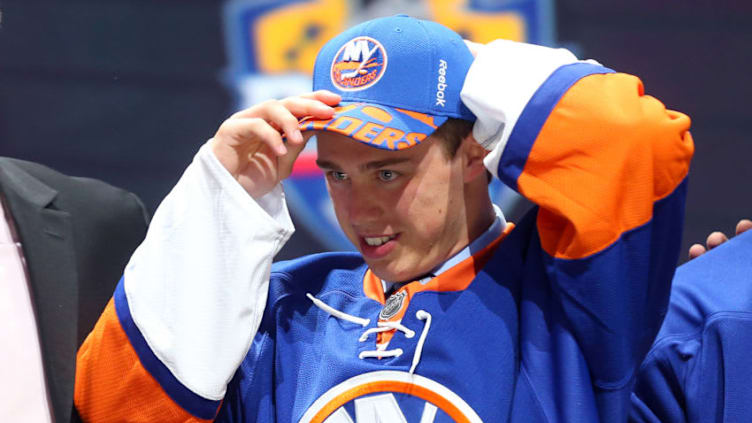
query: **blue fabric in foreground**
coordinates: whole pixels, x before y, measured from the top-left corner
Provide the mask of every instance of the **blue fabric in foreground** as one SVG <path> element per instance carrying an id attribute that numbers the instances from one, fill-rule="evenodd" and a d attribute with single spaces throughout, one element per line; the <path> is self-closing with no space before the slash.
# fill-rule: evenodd
<path id="1" fill-rule="evenodd" d="M 748 357 L 752 347 L 752 245 L 752 231 L 748 231 L 679 267 L 674 278 L 668 313 L 657 338 L 641 367 L 631 399 L 630 422 L 652 423 L 667 422 L 749 421 L 752 414 L 752 360 Z"/>

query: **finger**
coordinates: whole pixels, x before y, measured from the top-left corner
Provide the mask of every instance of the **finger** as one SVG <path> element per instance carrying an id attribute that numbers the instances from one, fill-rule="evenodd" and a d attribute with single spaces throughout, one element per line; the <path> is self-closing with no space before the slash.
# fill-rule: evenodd
<path id="1" fill-rule="evenodd" d="M 266 117 L 271 109 L 275 108 L 279 105 L 285 107 L 297 118 L 308 116 L 325 117 L 328 115 L 333 114 L 334 110 L 330 105 L 320 100 L 321 98 L 336 105 L 339 101 L 339 96 L 332 93 L 318 95 L 319 91 L 305 95 L 291 97 L 281 100 L 267 100 L 251 107 L 237 112 L 231 116 L 231 119 L 239 118 Z"/>
<path id="2" fill-rule="evenodd" d="M 278 155 L 284 155 L 287 151 L 279 131 L 273 127 L 264 119 L 256 117 L 257 118 L 239 118 L 231 119 L 222 124 L 215 138 L 239 151 L 239 154 L 251 154 L 258 149 L 259 144 L 265 144 Z"/>
<path id="3" fill-rule="evenodd" d="M 706 241 L 706 245 L 709 250 L 714 248 L 720 245 L 728 240 L 727 236 L 721 232 L 717 231 L 712 233 L 707 237 Z"/>
<path id="4" fill-rule="evenodd" d="M 288 153 L 278 158 L 278 174 L 280 180 L 285 179 L 291 175 L 295 162 L 305 146 L 305 142 L 297 145 L 288 145 Z"/>
<path id="5" fill-rule="evenodd" d="M 281 100 L 281 104 L 289 110 L 294 115 L 298 118 L 310 116 L 321 119 L 329 118 L 333 116 L 335 112 L 334 108 L 328 104 L 315 98 L 291 97 Z"/>
<path id="6" fill-rule="evenodd" d="M 245 190 L 254 198 L 260 198 L 269 192 L 277 185 L 278 181 L 277 163 L 278 159 L 273 153 L 264 148 L 249 158 L 247 164 L 237 176 L 236 179 Z"/>
<path id="7" fill-rule="evenodd" d="M 275 101 L 270 103 L 259 111 L 260 116 L 267 121 L 274 127 L 279 128 L 286 138 L 288 142 L 298 145 L 303 143 L 303 137 L 298 127 L 298 118 L 290 108 L 282 101 Z"/>
<path id="8" fill-rule="evenodd" d="M 291 144 L 301 144 L 305 141 L 298 127 L 298 115 L 309 115 L 314 114 L 326 118 L 331 117 L 334 112 L 331 107 L 315 100 L 307 99 L 303 99 L 298 97 L 282 100 L 269 100 L 251 108 L 240 112 L 233 116 L 234 119 L 256 118 L 261 119 L 267 122 L 276 130 L 280 131 Z"/>
<path id="9" fill-rule="evenodd" d="M 701 244 L 698 243 L 693 245 L 689 248 L 689 252 L 688 255 L 690 260 L 695 258 L 698 257 L 706 252 L 706 248 Z"/>
<path id="10" fill-rule="evenodd" d="M 752 229 L 752 220 L 746 219 L 741 219 L 737 224 L 735 232 L 737 236 L 738 235 L 745 232 L 750 229 Z"/>
<path id="11" fill-rule="evenodd" d="M 278 101 L 276 100 L 265 102 L 249 112 L 253 115 L 267 121 L 275 128 L 279 128 L 289 142 L 298 145 L 305 143 L 299 127 L 299 118 L 305 116 L 310 116 L 319 119 L 326 119 L 331 118 L 334 114 L 333 108 L 317 100 L 298 97 L 292 97 Z"/>
<path id="12" fill-rule="evenodd" d="M 341 96 L 337 94 L 327 90 L 320 90 L 313 92 L 302 95 L 301 97 L 310 99 L 314 99 L 322 102 L 328 105 L 333 106 L 337 105 L 341 100 Z"/>
<path id="13" fill-rule="evenodd" d="M 236 135 L 256 130 L 266 134 L 262 140 L 279 156 L 286 154 L 285 140 L 292 145 L 305 145 L 305 140 L 299 128 L 299 116 L 312 116 L 319 119 L 330 119 L 334 114 L 333 108 L 317 100 L 296 97 L 280 101 L 276 100 L 270 100 L 253 107 L 236 113 L 222 126 L 227 127 L 234 127 L 235 138 L 246 140 L 242 142 L 250 142 L 246 137 L 240 137 Z M 247 127 L 248 123 L 255 119 L 266 122 L 268 127 Z M 278 136 L 272 136 L 270 129 L 276 132 Z M 280 131 L 284 138 L 280 137 Z"/>

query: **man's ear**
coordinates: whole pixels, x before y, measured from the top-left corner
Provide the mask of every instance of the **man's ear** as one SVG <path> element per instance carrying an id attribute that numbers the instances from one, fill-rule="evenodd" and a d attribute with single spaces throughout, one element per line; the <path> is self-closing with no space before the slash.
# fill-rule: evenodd
<path id="1" fill-rule="evenodd" d="M 489 152 L 482 147 L 475 139 L 471 132 L 461 141 L 460 151 L 463 157 L 464 163 L 464 182 L 470 182 L 482 175 L 485 177 L 486 173 L 486 169 L 482 161 Z"/>

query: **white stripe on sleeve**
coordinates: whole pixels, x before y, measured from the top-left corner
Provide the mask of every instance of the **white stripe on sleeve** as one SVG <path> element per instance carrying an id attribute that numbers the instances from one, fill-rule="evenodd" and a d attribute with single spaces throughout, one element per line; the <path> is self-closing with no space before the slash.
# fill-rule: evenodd
<path id="1" fill-rule="evenodd" d="M 218 162 L 207 142 L 199 151 L 177 184 L 156 211 L 145 239 L 133 255 L 125 271 L 125 292 L 133 319 L 153 352 L 181 383 L 196 394 L 211 400 L 223 399 L 228 383 L 246 354 L 260 323 L 267 297 L 271 263 L 274 256 L 289 238 L 294 230 L 286 205 L 281 184 L 256 203 Z"/>
<path id="2" fill-rule="evenodd" d="M 566 49 L 556 49 L 530 44 L 504 40 L 497 40 L 479 48 L 476 57 L 467 74 L 461 94 L 462 101 L 477 117 L 473 130 L 474 138 L 490 152 L 484 160 L 487 169 L 496 176 L 499 160 L 511 133 L 521 113 L 536 91 L 556 69 L 564 65 L 577 62 L 577 58 Z"/>

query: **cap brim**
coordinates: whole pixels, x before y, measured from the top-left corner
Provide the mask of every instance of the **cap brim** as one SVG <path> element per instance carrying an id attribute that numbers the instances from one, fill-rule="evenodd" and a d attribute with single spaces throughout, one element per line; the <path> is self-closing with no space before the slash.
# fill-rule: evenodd
<path id="1" fill-rule="evenodd" d="M 446 121 L 447 117 L 430 115 L 381 105 L 357 102 L 343 102 L 336 107 L 334 116 L 330 119 L 322 120 L 307 118 L 301 120 L 299 127 L 302 132 L 315 130 L 328 131 L 344 135 L 369 146 L 389 150 L 399 150 L 411 147 L 420 143 Z"/>

